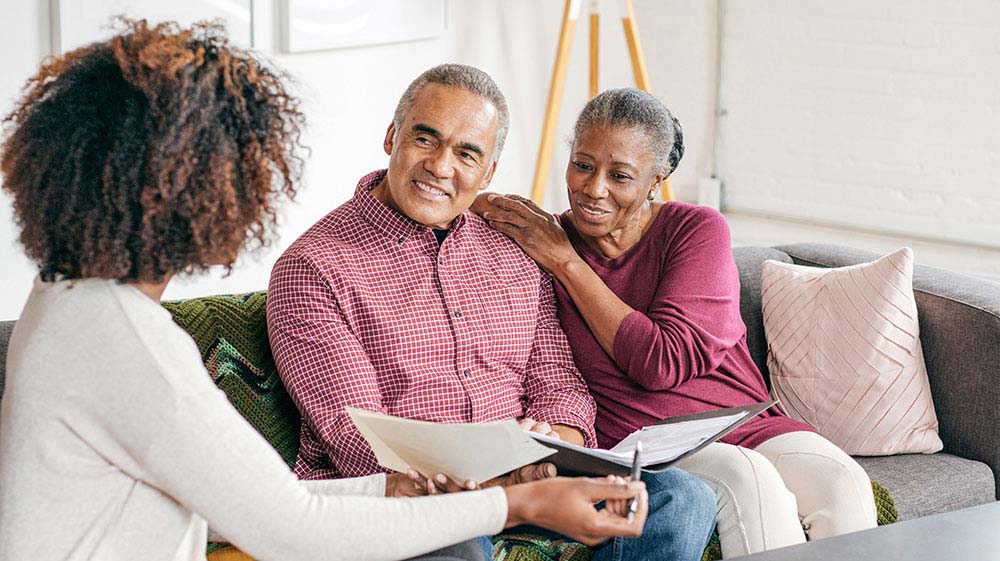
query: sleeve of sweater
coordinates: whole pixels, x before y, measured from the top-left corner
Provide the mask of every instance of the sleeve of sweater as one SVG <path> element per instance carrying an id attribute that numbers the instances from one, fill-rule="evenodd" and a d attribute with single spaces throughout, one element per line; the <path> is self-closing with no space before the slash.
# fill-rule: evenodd
<path id="1" fill-rule="evenodd" d="M 614 342 L 614 359 L 633 381 L 650 390 L 666 390 L 715 370 L 728 352 L 746 334 L 739 310 L 739 277 L 732 255 L 729 229 L 724 217 L 712 209 L 699 207 L 682 216 L 674 232 L 649 232 L 645 235 L 664 235 L 668 241 L 659 279 L 636 279 L 636 282 L 652 282 L 657 286 L 647 312 L 634 311 L 625 318 L 617 331 Z"/>
<path id="2" fill-rule="evenodd" d="M 324 494 L 351 495 L 378 496 L 385 496 L 386 479 L 385 474 L 381 473 L 369 476 L 353 478 L 310 480 L 302 481 L 308 491 L 315 493 Z"/>
<path id="3" fill-rule="evenodd" d="M 383 560 L 408 558 L 481 535 L 492 535 L 503 528 L 507 512 L 505 493 L 499 489 L 408 499 L 396 499 L 374 496 L 330 494 L 334 492 L 373 491 L 379 486 L 380 477 L 310 487 L 296 479 L 278 455 L 235 410 L 205 372 L 192 340 L 174 336 L 135 345 L 136 364 L 129 370 L 133 379 L 128 391 L 109 392 L 100 410 L 90 412 L 102 432 L 103 452 L 126 473 L 169 496 L 202 518 L 215 530 L 255 559 L 312 560 Z M 169 347 L 170 357 L 151 349 L 153 345 Z"/>

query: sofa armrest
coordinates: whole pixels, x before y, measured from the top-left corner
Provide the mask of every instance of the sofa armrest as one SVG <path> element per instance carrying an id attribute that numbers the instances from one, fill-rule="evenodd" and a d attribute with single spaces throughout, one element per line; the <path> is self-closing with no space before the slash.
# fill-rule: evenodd
<path id="1" fill-rule="evenodd" d="M 918 309 L 921 342 L 945 451 L 963 457 L 984 462 L 992 469 L 1000 498 L 1000 365 L 1000 284 L 937 268 L 917 265 L 914 269 L 914 291 Z M 780 246 L 776 248 L 790 255 L 796 263 L 827 267 L 848 266 L 877 259 L 878 254 L 834 245 L 809 243 Z"/>
<path id="2" fill-rule="evenodd" d="M 12 333 L 15 321 L 0 321 L 0 399 L 2 397 L 5 385 L 5 374 L 7 349 L 9 344 L 9 340 Z"/>

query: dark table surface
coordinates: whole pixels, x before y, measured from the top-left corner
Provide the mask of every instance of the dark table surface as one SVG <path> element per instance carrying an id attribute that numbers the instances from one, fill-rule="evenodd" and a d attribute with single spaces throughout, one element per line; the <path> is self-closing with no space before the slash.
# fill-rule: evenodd
<path id="1" fill-rule="evenodd" d="M 923 517 L 873 529 L 741 557 L 741 561 L 918 561 L 984 560 L 1000 560 L 1000 501 L 951 512 Z"/>

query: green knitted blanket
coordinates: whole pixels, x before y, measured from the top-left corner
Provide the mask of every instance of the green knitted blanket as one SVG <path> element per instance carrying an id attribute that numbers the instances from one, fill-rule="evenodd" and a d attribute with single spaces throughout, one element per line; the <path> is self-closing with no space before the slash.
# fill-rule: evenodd
<path id="1" fill-rule="evenodd" d="M 224 391 L 234 406 L 275 449 L 290 466 L 294 463 L 298 448 L 300 421 L 298 412 L 280 380 L 271 355 L 266 326 L 266 293 L 261 291 L 240 295 L 204 297 L 163 303 L 176 322 L 194 338 L 209 373 L 216 385 Z M 510 533 L 494 537 L 494 561 L 589 561 L 592 551 L 581 543 L 526 534 Z M 879 525 L 894 523 L 898 516 L 893 502 L 887 490 L 873 481 Z M 703 561 L 721 559 L 718 535 L 714 534 L 703 555 Z"/>

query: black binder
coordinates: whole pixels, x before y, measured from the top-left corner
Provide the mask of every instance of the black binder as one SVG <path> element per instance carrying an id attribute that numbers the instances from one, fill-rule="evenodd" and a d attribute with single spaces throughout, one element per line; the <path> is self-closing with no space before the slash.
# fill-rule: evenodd
<path id="1" fill-rule="evenodd" d="M 560 475 L 606 476 L 610 473 L 627 477 L 631 476 L 629 466 L 622 465 L 577 449 L 562 446 L 555 441 L 537 439 L 542 445 L 558 450 L 557 453 L 541 461 L 554 463 Z M 777 403 L 776 400 L 742 406 L 709 411 L 695 414 L 670 417 L 659 421 L 656 425 L 672 424 L 687 421 L 707 419 L 735 414 L 746 410 L 748 414 L 730 424 L 707 439 L 672 460 L 656 464 L 643 466 L 642 471 L 648 473 L 657 473 L 667 470 L 677 462 L 695 453 L 729 433 Z"/>

